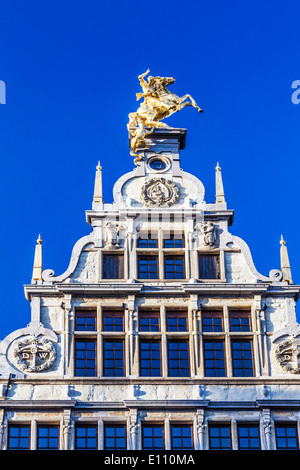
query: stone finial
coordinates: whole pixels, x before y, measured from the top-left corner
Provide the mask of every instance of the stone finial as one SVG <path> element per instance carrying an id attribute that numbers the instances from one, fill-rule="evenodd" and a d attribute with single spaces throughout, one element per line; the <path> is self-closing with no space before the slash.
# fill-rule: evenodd
<path id="1" fill-rule="evenodd" d="M 218 161 L 216 169 L 215 181 L 216 179 L 216 198 L 215 202 L 218 203 L 223 203 L 225 202 L 225 198 L 223 184 L 222 178 L 221 169 Z"/>
<path id="2" fill-rule="evenodd" d="M 99 161 L 97 166 L 96 168 L 97 172 L 96 170 L 95 180 L 94 191 L 93 201 L 103 203 L 102 183 L 102 168 Z"/>
<path id="3" fill-rule="evenodd" d="M 42 240 L 40 235 L 39 235 L 35 249 L 34 262 L 33 266 L 32 281 L 42 280 L 42 273 L 43 269 L 42 262 Z"/>
<path id="4" fill-rule="evenodd" d="M 292 278 L 290 265 L 286 243 L 284 240 L 282 234 L 281 236 L 280 245 L 281 243 L 280 254 L 281 268 L 282 276 L 282 280 L 292 282 Z"/>

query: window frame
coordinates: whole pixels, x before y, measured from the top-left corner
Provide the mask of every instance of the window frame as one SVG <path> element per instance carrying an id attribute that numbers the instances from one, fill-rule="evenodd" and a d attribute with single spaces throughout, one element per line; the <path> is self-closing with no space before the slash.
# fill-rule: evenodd
<path id="1" fill-rule="evenodd" d="M 139 376 L 142 377 L 162 377 L 162 349 L 161 340 L 156 338 L 149 338 L 141 337 L 139 340 Z M 154 360 L 158 360 L 154 358 L 152 358 L 152 354 L 151 347 L 154 343 L 159 345 L 158 351 L 159 349 L 159 368 L 157 367 L 153 367 L 152 362 Z M 149 344 L 150 346 L 149 351 L 149 355 L 150 355 L 149 359 L 143 358 L 142 357 L 142 345 L 144 344 Z M 143 365 L 143 361 L 148 360 L 151 362 L 150 363 L 149 367 L 144 367 Z M 150 375 L 144 375 L 142 371 L 144 370 L 148 370 L 149 369 L 150 371 Z M 159 375 L 153 375 L 152 372 L 154 370 L 159 370 Z"/>
<path id="2" fill-rule="evenodd" d="M 155 451 L 164 450 L 165 448 L 165 433 L 164 424 L 160 423 L 150 423 L 146 422 L 148 423 L 142 423 L 142 449 L 145 450 L 157 450 Z M 144 442 L 145 437 L 144 432 L 146 428 L 151 428 L 153 429 L 158 428 L 162 429 L 162 447 L 156 448 L 155 446 L 149 447 L 145 447 Z M 153 433 L 152 432 L 152 436 L 147 438 L 152 440 L 153 444 L 155 437 Z"/>
<path id="3" fill-rule="evenodd" d="M 252 422 L 248 423 L 242 422 L 244 423 L 238 423 L 237 426 L 237 437 L 238 449 L 241 450 L 261 450 L 261 443 L 260 428 L 259 423 L 254 423 Z M 258 439 L 258 447 L 253 447 L 249 445 L 246 447 L 241 447 L 241 438 L 246 439 L 247 439 L 249 444 L 250 444 L 251 436 L 250 435 L 249 430 L 251 429 L 256 429 L 257 431 L 257 437 L 255 436 L 252 438 Z M 247 436 L 242 436 L 240 435 L 240 431 L 241 429 L 245 429 L 247 428 L 248 429 Z"/>
<path id="4" fill-rule="evenodd" d="M 138 279 L 140 279 L 146 281 L 154 281 L 159 279 L 159 260 L 158 253 L 156 254 L 152 254 L 138 253 L 137 257 L 138 271 Z M 147 277 L 142 277 L 141 274 L 141 267 L 140 262 L 142 261 L 147 261 L 147 271 L 144 271 L 147 273 Z M 151 260 L 155 260 L 156 264 L 156 270 L 152 272 L 155 273 L 157 277 L 152 277 L 150 276 L 151 272 L 149 268 L 150 267 L 149 262 L 149 261 L 153 261 Z"/>
<path id="5" fill-rule="evenodd" d="M 253 338 L 231 337 L 231 349 L 232 369 L 232 373 L 233 377 L 255 377 L 255 366 L 254 345 Z M 248 350 L 243 347 L 245 343 L 250 343 L 251 358 L 246 358 L 244 352 Z M 240 350 L 234 348 L 233 343 L 241 343 L 242 347 Z M 250 359 L 252 363 L 252 367 L 245 367 L 245 361 L 250 361 Z M 235 361 L 242 361 L 242 367 L 235 367 Z M 237 357 L 234 357 L 236 351 L 241 351 L 241 358 Z M 246 370 L 251 370 L 252 374 L 250 375 L 246 374 Z M 244 371 L 242 375 L 237 374 L 238 370 Z"/>
<path id="6" fill-rule="evenodd" d="M 7 445 L 7 449 L 10 450 L 30 450 L 31 448 L 31 428 L 30 424 L 20 423 L 11 422 L 8 424 Z M 13 439 L 18 439 L 18 445 L 16 446 L 11 446 L 10 442 L 12 438 Z M 25 447 L 21 446 L 21 439 L 27 439 L 29 444 Z M 18 435 L 16 436 L 11 436 L 11 431 L 13 428 L 18 429 Z M 24 429 L 28 430 L 28 436 L 21 436 L 20 430 Z"/>
<path id="7" fill-rule="evenodd" d="M 112 377 L 121 378 L 126 376 L 126 360 L 125 341 L 123 337 L 118 338 L 104 337 L 103 338 L 102 347 L 103 361 L 102 359 L 103 365 L 103 377 Z M 114 346 L 113 351 L 113 357 L 112 359 L 108 358 L 105 357 L 105 345 L 110 343 L 122 343 L 122 358 L 123 364 L 122 368 L 120 367 L 117 368 L 115 365 L 116 361 L 121 359 L 115 357 L 115 354 L 116 350 Z M 121 375 L 114 373 L 113 375 L 107 374 L 106 373 L 107 369 L 112 369 L 115 373 L 117 369 L 118 370 L 123 370 L 123 373 Z M 106 367 L 105 365 L 105 361 L 109 361 L 107 360 L 113 361 L 113 367 Z"/>
<path id="8" fill-rule="evenodd" d="M 206 252 L 198 251 L 198 278 L 201 280 L 210 281 L 221 280 L 221 256 L 219 252 L 217 253 L 210 253 Z M 215 272 L 215 276 L 210 276 L 205 272 L 207 271 L 211 268 L 211 264 L 208 269 L 205 265 L 205 270 L 201 270 L 201 265 L 200 261 L 201 257 L 207 259 L 211 258 L 216 260 L 215 265 L 214 263 Z M 203 276 L 204 272 L 207 275 Z"/>
<path id="9" fill-rule="evenodd" d="M 191 423 L 170 422 L 170 436 L 171 450 L 181 451 L 192 450 L 194 449 L 194 447 L 193 424 Z M 179 437 L 173 436 L 173 431 L 175 428 L 179 428 L 180 426 L 181 432 L 183 428 L 184 429 L 189 429 L 190 431 L 190 438 L 191 446 L 189 447 L 190 446 L 187 447 L 183 445 L 183 441 L 185 438 L 182 434 L 182 431 L 181 434 Z M 174 446 L 174 444 L 173 439 L 176 438 L 180 439 L 182 444 L 180 447 L 176 446 Z"/>
<path id="10" fill-rule="evenodd" d="M 98 354 L 97 349 L 97 339 L 94 337 L 75 337 L 74 346 L 74 376 L 77 377 L 96 377 L 97 375 L 97 358 Z M 94 359 L 95 363 L 95 367 L 94 368 L 90 367 L 87 367 L 87 361 L 93 359 L 87 357 L 87 353 L 88 349 L 85 345 L 85 349 L 80 350 L 84 350 L 86 354 L 84 358 L 79 358 L 77 355 L 78 351 L 77 346 L 79 342 L 85 343 L 86 346 L 89 343 L 94 343 L 94 349 L 95 355 Z M 85 362 L 85 367 L 78 367 L 77 362 L 77 360 L 84 360 Z M 82 375 L 79 375 L 78 372 L 80 370 L 84 370 L 86 374 Z M 94 374 L 90 375 L 91 374 L 87 374 L 88 370 L 94 370 Z M 89 349 L 90 351 L 93 349 Z"/>
<path id="11" fill-rule="evenodd" d="M 97 310 L 91 310 L 77 309 L 76 307 L 75 312 L 75 331 L 78 332 L 88 332 L 92 333 L 97 331 Z M 85 328 L 79 329 L 78 330 L 78 325 L 77 321 L 81 318 L 82 318 L 86 320 L 90 319 L 94 319 L 94 325 L 95 325 L 93 329 L 87 329 L 88 325 L 86 321 L 85 320 L 84 327 Z"/>
<path id="12" fill-rule="evenodd" d="M 204 373 L 204 377 L 227 377 L 226 351 L 226 347 L 224 338 L 206 337 L 203 342 L 203 351 Z M 211 358 L 207 357 L 206 354 L 209 350 L 205 348 L 207 343 L 213 343 L 213 357 Z M 218 358 L 216 354 L 216 344 L 222 344 L 223 348 L 222 350 L 223 354 L 223 358 Z M 223 360 L 223 367 L 217 367 L 216 360 Z M 213 367 L 208 367 L 207 362 L 209 361 L 213 361 L 214 365 Z M 207 374 L 208 370 L 214 370 L 214 375 Z M 218 369 L 225 372 L 221 375 L 217 374 Z"/>
<path id="13" fill-rule="evenodd" d="M 164 253 L 164 279 L 167 280 L 182 280 L 186 279 L 185 257 L 183 254 L 178 254 Z M 169 271 L 169 273 L 173 273 L 175 275 L 171 277 L 167 275 L 167 261 L 171 261 L 169 260 L 173 259 L 173 271 Z M 180 270 L 176 271 L 176 260 L 178 260 L 182 261 L 182 270 Z M 182 273 L 184 275 L 180 276 L 176 276 L 177 272 L 178 274 Z"/>
<path id="14" fill-rule="evenodd" d="M 119 279 L 124 280 L 125 278 L 125 271 L 124 256 L 124 252 L 113 253 L 109 252 L 104 252 L 103 250 L 102 255 L 102 279 L 105 280 L 110 280 Z M 113 272 L 114 276 L 109 276 L 110 272 L 109 271 L 106 275 L 105 272 L 105 257 L 108 258 L 112 259 L 113 257 L 117 259 L 118 257 L 118 262 L 115 266 L 114 264 L 114 269 L 115 269 L 117 265 L 116 273 L 118 270 L 118 274 L 114 273 Z"/>
<path id="15" fill-rule="evenodd" d="M 208 431 L 209 449 L 212 450 L 232 450 L 232 437 L 231 424 L 229 423 L 223 423 L 212 422 L 208 423 Z M 229 431 L 229 436 L 221 436 L 221 432 L 220 434 L 221 429 L 225 429 Z M 229 446 L 224 446 L 222 443 L 222 439 L 229 439 Z M 212 436 L 211 434 L 211 430 L 214 429 L 218 429 L 218 435 L 216 436 Z M 212 445 L 212 439 L 218 440 L 219 444 L 218 446 L 214 445 Z"/>
<path id="16" fill-rule="evenodd" d="M 109 422 L 104 422 L 103 437 L 103 446 L 104 450 L 109 451 L 116 450 L 118 451 L 123 450 L 127 450 L 127 427 L 125 423 Z M 124 439 L 124 442 L 125 446 L 120 448 L 115 445 L 114 447 L 108 447 L 107 444 L 106 439 L 109 437 L 105 434 L 108 428 L 112 428 L 114 429 L 114 433 L 113 437 L 110 438 L 113 439 L 116 445 L 117 439 Z M 124 436 L 120 437 L 116 436 L 116 428 L 121 429 L 121 427 L 124 431 Z"/>
<path id="17" fill-rule="evenodd" d="M 75 450 L 98 450 L 98 424 L 88 423 L 77 422 L 79 423 L 75 423 L 75 431 L 74 435 L 75 445 Z M 86 432 L 84 436 L 79 436 L 78 437 L 77 432 L 79 429 L 83 429 L 87 430 L 90 429 L 94 429 L 96 432 L 94 437 L 91 437 L 96 440 L 95 444 L 95 447 L 91 447 L 87 446 L 87 441 L 89 437 Z M 78 446 L 77 439 L 79 438 L 84 439 L 86 443 L 85 447 Z"/>
<path id="18" fill-rule="evenodd" d="M 191 376 L 190 363 L 190 345 L 188 337 L 184 339 L 180 338 L 169 337 L 167 341 L 167 361 L 168 373 L 168 377 L 176 377 L 185 378 Z M 176 358 L 171 358 L 170 349 L 170 343 L 177 343 L 177 353 L 178 353 Z M 180 344 L 186 344 L 186 351 L 187 355 L 187 359 L 180 357 Z M 187 360 L 187 367 L 180 367 L 180 362 Z M 171 361 L 178 361 L 178 367 L 171 367 Z M 178 375 L 170 372 L 175 370 L 178 371 Z M 187 375 L 183 372 L 187 370 Z"/>
<path id="19" fill-rule="evenodd" d="M 60 450 L 60 426 L 57 424 L 49 424 L 39 423 L 37 424 L 36 443 L 36 450 L 49 450 L 51 451 L 56 450 Z M 53 448 L 54 447 L 49 447 L 50 442 L 49 444 L 50 439 L 57 439 L 57 447 Z M 48 444 L 47 447 L 41 447 L 40 444 L 40 439 L 47 439 Z M 57 431 L 57 438 L 56 436 L 52 437 L 48 434 L 51 429 L 56 429 Z M 44 428 L 48 430 L 47 435 L 48 436 L 40 436 L 40 430 Z"/>
<path id="20" fill-rule="evenodd" d="M 298 435 L 297 422 L 275 422 L 275 436 L 276 450 L 299 450 L 299 440 Z M 287 429 L 293 429 L 295 432 L 295 436 L 291 437 L 296 440 L 295 441 L 296 447 L 293 447 L 289 446 L 288 441 L 289 437 L 287 435 Z M 286 447 L 280 446 L 278 444 L 279 438 L 280 439 L 284 439 L 286 443 Z M 280 428 L 284 428 L 284 436 L 278 436 L 278 429 Z"/>

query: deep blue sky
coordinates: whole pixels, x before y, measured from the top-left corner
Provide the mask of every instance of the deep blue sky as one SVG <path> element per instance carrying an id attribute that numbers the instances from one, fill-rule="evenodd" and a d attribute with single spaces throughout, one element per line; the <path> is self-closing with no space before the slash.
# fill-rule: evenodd
<path id="1" fill-rule="evenodd" d="M 206 112 L 200 115 L 193 108 L 186 108 L 166 121 L 170 126 L 187 128 L 187 145 L 181 156 L 181 167 L 201 179 L 206 188 L 206 202 L 214 202 L 214 175 L 216 163 L 220 161 L 228 206 L 235 210 L 235 222 L 230 232 L 241 237 L 249 244 L 256 267 L 265 276 L 271 269 L 280 267 L 280 237 L 282 232 L 287 244 L 295 283 L 300 283 L 299 224 L 298 207 L 299 189 L 298 184 L 300 145 L 300 106 L 292 103 L 292 82 L 300 78 L 300 4 L 296 1 L 228 1 L 178 0 L 153 2 L 129 1 L 29 1 L 10 1 L 1 4 L 0 25 L 0 79 L 6 83 L 6 105 L 0 105 L 0 135 L 1 169 L 0 176 L 1 220 L 0 242 L 1 250 L 1 303 L 0 340 L 15 329 L 28 325 L 30 318 L 30 305 L 24 298 L 23 284 L 30 283 L 35 244 L 40 232 L 43 240 L 44 269 L 52 268 L 58 276 L 67 269 L 74 242 L 91 231 L 85 220 L 85 210 L 91 208 L 95 169 L 99 158 L 103 168 L 104 202 L 112 202 L 112 187 L 117 178 L 134 167 L 129 153 L 127 127 L 128 113 L 138 109 L 134 94 L 140 90 L 137 76 L 149 67 L 153 75 L 174 76 L 177 82 L 171 87 L 176 94 L 190 93 Z"/>

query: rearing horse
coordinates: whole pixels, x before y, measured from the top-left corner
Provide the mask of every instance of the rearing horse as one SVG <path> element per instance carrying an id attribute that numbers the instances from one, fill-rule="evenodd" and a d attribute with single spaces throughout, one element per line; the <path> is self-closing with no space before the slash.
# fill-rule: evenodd
<path id="1" fill-rule="evenodd" d="M 189 94 L 179 97 L 168 90 L 167 87 L 175 82 L 174 77 L 158 77 L 148 76 L 148 83 L 144 78 L 150 72 L 148 71 L 138 77 L 143 91 L 143 93 L 137 93 L 137 100 L 143 97 L 144 101 L 140 106 L 136 112 L 129 114 L 129 118 L 128 129 L 132 136 L 131 143 L 131 150 L 130 154 L 135 157 L 134 164 L 143 158 L 135 153 L 138 148 L 145 144 L 145 137 L 149 134 L 153 132 L 154 128 L 171 127 L 160 121 L 187 106 L 192 106 L 200 112 L 204 111 L 198 106 L 193 98 Z"/>

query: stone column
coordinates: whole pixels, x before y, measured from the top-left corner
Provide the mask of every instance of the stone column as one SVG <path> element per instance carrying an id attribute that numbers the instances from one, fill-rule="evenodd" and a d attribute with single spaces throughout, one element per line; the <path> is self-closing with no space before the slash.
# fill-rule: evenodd
<path id="1" fill-rule="evenodd" d="M 205 430 L 206 426 L 205 421 L 204 409 L 200 409 L 198 410 L 197 411 L 196 419 L 197 423 L 197 430 L 199 446 L 199 450 L 204 450 L 204 444 Z"/>
<path id="2" fill-rule="evenodd" d="M 130 412 L 130 450 L 136 450 L 138 449 L 137 444 L 138 421 L 138 413 L 137 409 L 131 409 Z"/>
<path id="3" fill-rule="evenodd" d="M 71 410 L 66 410 L 64 411 L 63 424 L 63 450 L 68 450 L 71 448 L 70 443 L 70 437 L 72 425 L 71 418 Z"/>
<path id="4" fill-rule="evenodd" d="M 272 450 L 271 445 L 271 434 L 272 426 L 271 417 L 271 413 L 269 409 L 264 409 L 263 412 L 263 427 L 265 435 L 266 445 L 266 449 L 268 450 Z"/>

